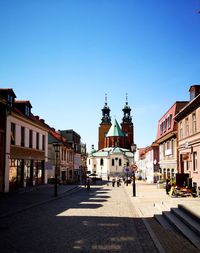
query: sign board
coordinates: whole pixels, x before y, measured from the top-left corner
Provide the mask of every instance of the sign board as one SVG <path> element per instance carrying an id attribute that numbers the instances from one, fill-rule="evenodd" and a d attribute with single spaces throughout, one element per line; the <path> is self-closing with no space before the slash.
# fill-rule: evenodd
<path id="1" fill-rule="evenodd" d="M 136 164 L 135 164 L 131 165 L 132 172 L 133 170 L 135 172 L 138 168 Z"/>
<path id="2" fill-rule="evenodd" d="M 129 173 L 131 171 L 129 167 L 125 167 L 124 170 L 125 173 Z"/>

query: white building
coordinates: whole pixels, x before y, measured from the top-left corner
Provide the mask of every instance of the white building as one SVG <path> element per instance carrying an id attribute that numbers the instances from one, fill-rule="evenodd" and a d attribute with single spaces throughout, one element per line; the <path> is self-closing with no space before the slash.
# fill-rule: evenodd
<path id="1" fill-rule="evenodd" d="M 108 148 L 104 148 L 96 152 L 93 148 L 91 152 L 88 156 L 87 163 L 88 170 L 92 173 L 96 173 L 97 174 L 104 179 L 107 179 L 108 176 L 123 176 L 126 174 L 125 169 L 127 167 L 133 163 L 134 159 L 133 153 L 126 149 L 118 147 L 112 147 Z"/>

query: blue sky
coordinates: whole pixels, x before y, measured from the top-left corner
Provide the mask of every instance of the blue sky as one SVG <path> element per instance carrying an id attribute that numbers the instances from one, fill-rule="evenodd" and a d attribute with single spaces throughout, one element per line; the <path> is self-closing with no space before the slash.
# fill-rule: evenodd
<path id="1" fill-rule="evenodd" d="M 87 143 L 88 151 L 93 143 L 97 148 L 98 138 L 98 127 L 101 120 L 101 110 L 104 104 L 105 93 L 108 93 L 108 104 L 111 110 L 112 119 L 116 118 L 120 124 L 122 116 L 122 109 L 125 103 L 125 94 L 128 93 L 128 101 L 132 111 L 133 122 L 135 127 L 135 142 L 140 148 L 149 145 L 155 140 L 158 120 L 175 101 L 188 100 L 189 96 L 188 90 L 191 84 L 200 84 L 200 13 L 200 1 L 193 0 L 64 0 L 0 0 L 0 87 L 6 87 L 13 88 L 18 99 L 31 100 L 33 113 L 45 119 L 48 124 L 57 129 L 73 129 L 81 135 L 83 143 Z"/>

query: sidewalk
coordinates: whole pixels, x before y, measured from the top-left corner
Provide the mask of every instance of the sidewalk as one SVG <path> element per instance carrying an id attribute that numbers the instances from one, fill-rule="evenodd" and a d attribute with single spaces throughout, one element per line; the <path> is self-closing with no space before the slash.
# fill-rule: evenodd
<path id="1" fill-rule="evenodd" d="M 79 186 L 77 185 L 58 185 L 57 188 L 58 192 L 58 196 L 54 198 L 54 186 L 53 184 L 49 184 L 47 185 L 43 185 L 35 187 L 25 188 L 22 189 L 16 192 L 10 193 L 5 193 L 4 195 L 0 195 L 0 218 L 3 218 L 14 214 L 30 208 L 56 199 L 61 197 L 66 193 L 79 188 Z"/>
<path id="2" fill-rule="evenodd" d="M 179 252 L 186 253 L 191 252 L 196 253 L 200 251 L 195 247 L 180 234 L 170 229 L 167 229 L 162 226 L 153 218 L 155 214 L 161 214 L 163 210 L 170 210 L 170 208 L 179 206 L 178 204 L 185 206 L 195 214 L 199 216 L 200 212 L 200 198 L 193 198 L 189 197 L 185 198 L 173 198 L 166 194 L 165 189 L 157 188 L 157 185 L 153 184 L 148 184 L 142 181 L 136 181 L 136 195 L 137 196 L 133 197 L 132 185 L 123 186 L 129 197 L 133 205 L 136 210 L 138 215 L 143 221 L 157 248 L 159 253 L 175 253 Z"/>
<path id="3" fill-rule="evenodd" d="M 131 199 L 132 199 L 140 217 L 153 217 L 155 213 L 156 214 L 162 212 L 158 210 L 160 206 L 164 209 L 169 209 L 172 207 L 177 207 L 179 203 L 180 204 L 185 206 L 193 212 L 198 216 L 200 216 L 200 198 L 186 197 L 182 198 L 178 197 L 171 197 L 167 195 L 165 189 L 161 188 L 158 188 L 156 184 L 149 184 L 145 182 L 141 181 L 136 181 L 136 197 L 133 197 L 132 184 L 130 184 L 127 186 L 123 185 L 126 190 Z"/>

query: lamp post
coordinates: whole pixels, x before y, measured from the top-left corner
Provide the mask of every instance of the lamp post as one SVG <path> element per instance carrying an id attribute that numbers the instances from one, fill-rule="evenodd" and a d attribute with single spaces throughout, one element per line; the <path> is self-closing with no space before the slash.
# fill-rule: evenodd
<path id="1" fill-rule="evenodd" d="M 137 166 L 134 162 L 135 162 L 134 159 L 134 154 L 136 151 L 136 144 L 132 144 L 131 147 L 131 151 L 133 152 L 133 163 L 132 167 L 133 179 L 133 197 L 137 196 L 136 195 L 136 191 L 135 176 L 135 171 L 137 170 Z"/>
<path id="2" fill-rule="evenodd" d="M 58 193 L 57 188 L 58 172 L 58 156 L 60 149 L 60 144 L 58 143 L 53 143 L 53 145 L 55 153 L 55 171 L 54 173 L 55 177 L 54 192 L 54 197 L 57 197 Z"/>

